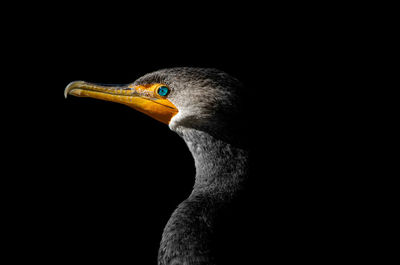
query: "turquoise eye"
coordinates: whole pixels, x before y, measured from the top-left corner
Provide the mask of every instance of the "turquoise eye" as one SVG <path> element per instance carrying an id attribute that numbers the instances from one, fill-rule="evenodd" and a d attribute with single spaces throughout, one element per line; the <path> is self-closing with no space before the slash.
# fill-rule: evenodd
<path id="1" fill-rule="evenodd" d="M 169 92 L 169 88 L 165 86 L 162 86 L 158 88 L 157 93 L 161 96 L 166 96 Z"/>

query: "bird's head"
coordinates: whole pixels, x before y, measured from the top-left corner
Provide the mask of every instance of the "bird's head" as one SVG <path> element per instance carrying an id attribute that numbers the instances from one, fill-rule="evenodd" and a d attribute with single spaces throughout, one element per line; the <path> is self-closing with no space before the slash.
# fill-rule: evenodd
<path id="1" fill-rule="evenodd" d="M 188 128 L 206 132 L 217 137 L 234 141 L 238 133 L 242 131 L 244 119 L 242 113 L 242 107 L 239 95 L 242 91 L 242 86 L 239 81 L 224 72 L 214 69 L 182 67 L 165 69 L 144 75 L 131 84 L 117 86 L 99 85 L 82 81 L 76 81 L 69 84 L 65 90 L 65 97 L 69 94 L 80 97 L 90 97 L 124 104 L 150 116 L 157 120 L 169 125 L 172 130 L 180 133 Z"/>

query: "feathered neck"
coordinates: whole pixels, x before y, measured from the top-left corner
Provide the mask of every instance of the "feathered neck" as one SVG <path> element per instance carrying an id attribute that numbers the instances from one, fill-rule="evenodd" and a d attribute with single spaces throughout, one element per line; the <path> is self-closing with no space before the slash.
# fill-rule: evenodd
<path id="1" fill-rule="evenodd" d="M 208 190 L 213 189 L 231 191 L 232 188 L 237 188 L 243 180 L 244 181 L 247 175 L 248 152 L 240 148 L 234 146 L 224 141 L 218 139 L 204 132 L 192 129 L 187 129 L 181 134 L 194 158 L 196 170 L 196 176 L 194 190 Z"/>
<path id="2" fill-rule="evenodd" d="M 179 205 L 172 215 L 164 230 L 159 252 L 159 265 L 181 264 L 195 265 L 205 264 L 209 265 L 214 264 L 210 241 L 214 232 L 214 225 L 219 212 L 223 207 L 228 206 L 230 202 L 241 189 L 246 179 L 248 171 L 248 152 L 216 138 L 204 132 L 192 129 L 186 129 L 178 132 L 185 141 L 194 158 L 196 170 L 196 177 L 194 186 L 191 195 Z"/>

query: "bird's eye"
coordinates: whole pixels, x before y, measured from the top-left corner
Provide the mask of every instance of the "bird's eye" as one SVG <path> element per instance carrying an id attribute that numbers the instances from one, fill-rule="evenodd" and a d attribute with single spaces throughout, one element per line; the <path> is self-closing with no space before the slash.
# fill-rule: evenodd
<path id="1" fill-rule="evenodd" d="M 168 95 L 169 91 L 169 88 L 165 86 L 161 86 L 157 89 L 157 93 L 161 96 L 165 96 Z"/>

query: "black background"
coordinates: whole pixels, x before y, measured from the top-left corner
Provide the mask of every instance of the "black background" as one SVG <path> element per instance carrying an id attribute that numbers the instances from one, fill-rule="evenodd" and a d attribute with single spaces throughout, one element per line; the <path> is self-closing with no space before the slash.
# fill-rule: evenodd
<path id="1" fill-rule="evenodd" d="M 167 67 L 184 66 L 220 68 L 245 83 L 251 125 L 249 131 L 253 154 L 252 200 L 248 206 L 250 242 L 246 245 L 253 250 L 254 256 L 269 260 L 319 260 L 317 252 L 330 261 L 347 250 L 333 244 L 340 233 L 340 217 L 334 215 L 340 195 L 330 196 L 341 182 L 336 164 L 348 163 L 336 155 L 335 145 L 340 143 L 341 131 L 333 125 L 341 107 L 329 108 L 339 93 L 334 75 L 342 70 L 335 67 L 340 58 L 340 45 L 329 34 L 331 25 L 318 16 L 311 17 L 297 13 L 296 7 L 269 7 L 257 8 L 202 6 L 186 7 L 185 11 L 170 12 L 162 6 L 137 6 L 133 9 L 120 7 L 115 9 L 103 6 L 98 9 L 67 5 L 38 13 L 12 34 L 15 42 L 11 42 L 15 57 L 8 67 L 19 75 L 16 83 L 23 89 L 23 98 L 9 105 L 8 111 L 12 113 L 10 134 L 18 140 L 10 151 L 12 200 L 19 207 L 11 207 L 17 228 L 11 229 L 16 235 L 12 244 L 27 246 L 29 257 L 46 262 L 57 263 L 105 261 L 150 264 L 155 264 L 162 231 L 171 213 L 191 192 L 195 172 L 192 158 L 183 141 L 165 125 L 122 105 L 85 98 L 64 97 L 63 92 L 68 83 L 75 80 L 120 84 L 129 83 L 146 73 Z"/>

